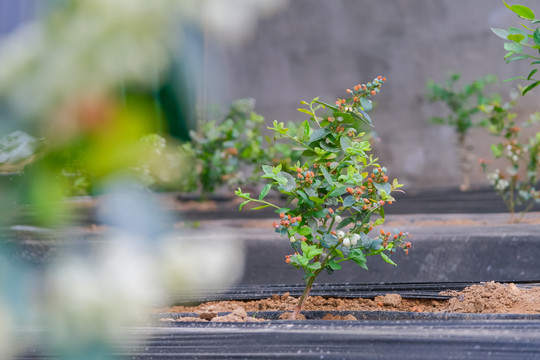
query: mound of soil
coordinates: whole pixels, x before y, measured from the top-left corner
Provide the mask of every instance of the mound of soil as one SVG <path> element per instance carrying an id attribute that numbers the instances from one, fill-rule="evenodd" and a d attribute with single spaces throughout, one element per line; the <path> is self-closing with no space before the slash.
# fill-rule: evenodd
<path id="1" fill-rule="evenodd" d="M 420 312 L 495 313 L 540 314 L 540 287 L 528 288 L 518 288 L 514 283 L 506 284 L 489 282 L 484 284 L 470 286 L 461 291 L 445 291 L 440 294 L 452 297 L 448 300 L 414 299 L 403 298 L 398 294 L 392 293 L 370 299 L 360 298 L 351 299 L 343 298 L 325 298 L 318 296 L 307 297 L 303 310 L 326 311 L 387 311 Z M 205 303 L 195 306 L 176 306 L 168 308 L 155 309 L 156 313 L 198 313 L 198 318 L 180 318 L 179 321 L 213 321 L 230 322 L 265 321 L 248 316 L 246 312 L 269 311 L 292 311 L 299 300 L 286 293 L 282 295 L 274 295 L 268 299 L 249 301 L 218 301 Z M 343 316 L 328 314 L 322 319 L 327 320 L 356 320 L 353 315 Z M 221 312 L 231 312 L 225 316 L 217 316 Z M 289 317 L 289 313 L 284 313 L 281 318 L 285 319 Z"/>

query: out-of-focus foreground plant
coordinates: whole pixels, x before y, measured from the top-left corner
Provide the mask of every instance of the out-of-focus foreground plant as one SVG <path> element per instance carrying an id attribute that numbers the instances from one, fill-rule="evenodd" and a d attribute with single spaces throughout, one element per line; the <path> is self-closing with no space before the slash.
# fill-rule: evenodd
<path id="1" fill-rule="evenodd" d="M 438 117 L 431 117 L 430 120 L 434 123 L 453 127 L 457 136 L 457 146 L 459 154 L 459 161 L 462 178 L 461 190 L 468 190 L 470 187 L 470 176 L 472 169 L 472 165 L 475 157 L 472 152 L 473 148 L 468 142 L 469 133 L 472 128 L 479 127 L 484 125 L 478 115 L 480 110 L 478 106 L 484 104 L 489 101 L 490 96 L 485 95 L 484 91 L 486 86 L 495 82 L 498 79 L 493 75 L 489 75 L 464 85 L 461 90 L 456 90 L 456 84 L 462 75 L 456 73 L 448 75 L 444 84 L 438 84 L 431 80 L 426 84 L 427 90 L 426 97 L 432 102 L 444 102 L 450 111 L 446 118 Z"/>
<path id="2" fill-rule="evenodd" d="M 178 59 L 190 54 L 183 30 L 207 28 L 205 33 L 237 39 L 235 34 L 249 34 L 255 19 L 267 9 L 274 9 L 284 1 L 236 1 L 232 4 L 218 1 L 71 0 L 54 2 L 58 7 L 52 8 L 43 17 L 22 25 L 0 42 L 0 169 L 5 173 L 20 172 L 18 176 L 0 176 L 0 224 L 2 228 L 0 247 L 0 358 L 17 356 L 17 344 L 24 346 L 24 332 L 13 332 L 9 325 L 45 329 L 41 334 L 49 340 L 55 355 L 64 359 L 105 359 L 113 353 L 120 330 L 143 319 L 150 306 L 162 304 L 175 291 L 228 284 L 239 276 L 243 259 L 241 249 L 224 241 L 211 245 L 197 241 L 183 241 L 179 235 L 167 233 L 170 226 L 156 204 L 147 202 L 149 194 L 137 190 L 134 169 L 147 168 L 154 179 L 169 178 L 179 168 L 165 163 L 157 167 L 150 157 L 167 149 L 153 133 L 169 140 L 168 133 L 187 139 L 190 114 L 196 102 L 192 85 L 182 74 Z M 72 251 L 50 263 L 42 261 L 38 272 L 16 256 L 20 250 L 12 231 L 29 231 L 35 236 L 50 236 L 57 242 L 77 243 L 70 226 L 55 232 L 70 210 L 63 201 L 70 186 L 81 193 L 89 190 L 96 194 L 105 194 L 99 217 L 114 230 L 95 241 L 87 238 Z M 20 213 L 31 214 L 30 223 L 18 224 Z M 197 256 L 209 246 L 217 250 L 214 254 Z M 206 241 L 213 236 L 201 233 Z M 11 341 L 15 333 L 19 341 Z M 222 21 L 226 9 L 226 21 Z"/>

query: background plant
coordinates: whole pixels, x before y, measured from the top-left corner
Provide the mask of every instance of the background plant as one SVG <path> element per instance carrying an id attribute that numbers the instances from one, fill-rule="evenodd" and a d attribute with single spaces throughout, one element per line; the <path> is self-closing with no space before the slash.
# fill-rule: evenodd
<path id="1" fill-rule="evenodd" d="M 395 201 L 391 193 L 402 186 L 396 179 L 390 181 L 385 168 L 369 152 L 371 148 L 369 141 L 363 139 L 364 133 L 357 130 L 363 122 L 372 125 L 368 112 L 373 107 L 369 97 L 378 93 L 385 78 L 379 76 L 370 83 L 356 85 L 353 90 L 347 90 L 351 97 L 337 100 L 334 106 L 315 99 L 310 102 L 302 102 L 305 107 L 298 110 L 308 115 L 309 119 L 302 122 L 295 132 L 286 127 L 284 123 L 275 121 L 270 129 L 274 131 L 275 138 L 285 138 L 303 149 L 303 162 L 298 162 L 294 171 L 287 171 L 280 165 L 275 166 L 263 165 L 264 179 L 271 179 L 272 183 L 266 185 L 256 199 L 245 193 L 239 188 L 235 193 L 245 200 L 240 206 L 240 210 L 248 203 L 253 202 L 263 204 L 253 209 L 275 207 L 280 219 L 273 224 L 276 232 L 289 238 L 294 254 L 286 255 L 286 262 L 304 271 L 305 289 L 293 314 L 293 319 L 298 314 L 317 276 L 325 269 L 330 273 L 341 268 L 341 262 L 352 261 L 367 270 L 366 257 L 377 255 L 390 264 L 397 265 L 389 258 L 399 247 L 408 252 L 411 243 L 403 241 L 409 236 L 401 232 L 393 233 L 381 229 L 375 237 L 371 231 L 377 226 L 384 223 L 385 215 L 384 206 Z M 287 207 L 280 207 L 264 199 L 272 187 L 288 197 Z"/>
<path id="2" fill-rule="evenodd" d="M 431 102 L 444 102 L 450 111 L 449 115 L 445 118 L 441 117 L 431 117 L 430 120 L 436 124 L 447 125 L 453 127 L 457 136 L 460 168 L 463 177 L 461 189 L 467 191 L 470 187 L 470 174 L 474 157 L 472 153 L 472 147 L 467 143 L 470 130 L 475 127 L 483 126 L 483 124 L 477 115 L 480 111 L 478 106 L 484 104 L 489 101 L 489 96 L 484 94 L 485 86 L 497 82 L 497 78 L 493 75 L 489 75 L 464 85 L 461 90 L 456 89 L 456 84 L 459 80 L 461 75 L 457 73 L 449 74 L 444 84 L 438 84 L 431 80 L 426 84 L 427 91 L 426 96 Z"/>
<path id="3" fill-rule="evenodd" d="M 254 111 L 255 99 L 248 98 L 236 100 L 232 104 L 228 113 L 222 121 L 202 121 L 198 132 L 191 131 L 191 142 L 183 144 L 181 151 L 193 158 L 194 166 L 188 176 L 192 178 L 183 190 L 188 191 L 200 190 L 204 198 L 214 192 L 222 186 L 234 186 L 250 184 L 254 184 L 258 178 L 257 172 L 261 163 L 271 162 L 275 165 L 281 163 L 285 165 L 291 163 L 291 157 L 298 157 L 292 149 L 286 144 L 271 144 L 265 147 L 261 126 L 264 122 L 264 117 Z"/>
<path id="4" fill-rule="evenodd" d="M 529 133 L 522 130 L 540 121 L 540 113 L 533 113 L 525 122 L 517 123 L 517 115 L 512 110 L 515 104 L 515 100 L 505 103 L 495 101 L 480 107 L 488 117 L 490 132 L 499 138 L 499 142 L 491 146 L 493 156 L 497 159 L 504 159 L 510 164 L 504 169 L 497 168 L 491 171 L 488 161 L 480 160 L 482 168 L 496 192 L 500 195 L 511 215 L 511 221 L 519 222 L 526 212 L 531 209 L 534 204 L 540 201 L 540 195 L 536 188 L 538 179 L 540 144 L 540 131 L 527 136 L 522 135 Z M 523 206 L 519 216 L 515 216 L 518 206 Z"/>
<path id="5" fill-rule="evenodd" d="M 492 28 L 492 31 L 498 36 L 508 41 L 504 44 L 504 48 L 507 52 L 505 56 L 506 62 L 509 63 L 514 61 L 525 60 L 531 61 L 530 64 L 533 68 L 526 77 L 522 76 L 515 77 L 507 80 L 521 79 L 529 81 L 531 83 L 522 89 L 522 96 L 540 84 L 540 79 L 534 77 L 538 71 L 540 63 L 540 27 L 536 24 L 540 23 L 540 19 L 537 19 L 533 10 L 523 5 L 510 5 L 503 1 L 506 7 L 515 13 L 521 19 L 526 20 L 527 24 L 521 23 L 521 28 L 513 27 L 509 27 L 508 29 Z"/>

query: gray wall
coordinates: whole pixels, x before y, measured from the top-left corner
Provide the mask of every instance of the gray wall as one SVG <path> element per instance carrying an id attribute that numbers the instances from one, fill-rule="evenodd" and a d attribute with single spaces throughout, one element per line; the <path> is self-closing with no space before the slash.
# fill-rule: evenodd
<path id="1" fill-rule="evenodd" d="M 345 89 L 359 82 L 367 82 L 377 75 L 384 75 L 389 79 L 377 97 L 378 105 L 372 116 L 381 141 L 376 145 L 376 153 L 390 170 L 390 175 L 398 178 L 410 188 L 459 185 L 461 180 L 455 148 L 455 137 L 452 129 L 430 124 L 427 119 L 433 115 L 440 115 L 445 106 L 430 104 L 424 99 L 425 83 L 431 78 L 441 82 L 448 71 L 458 71 L 470 80 L 492 73 L 503 79 L 528 73 L 528 63 L 505 64 L 503 42 L 490 31 L 490 27 L 518 26 L 518 19 L 499 0 L 291 0 L 288 8 L 269 19 L 262 20 L 250 41 L 234 48 L 222 48 L 214 44 L 208 44 L 207 71 L 204 92 L 206 101 L 224 103 L 235 98 L 250 96 L 257 100 L 257 109 L 269 121 L 303 120 L 303 116 L 296 111 L 300 100 L 308 100 L 318 96 L 329 101 L 345 95 Z M 476 155 L 485 157 L 489 155 L 489 137 L 476 130 L 473 135 Z M 529 113 L 538 101 L 539 90 L 523 99 L 521 113 Z M 473 183 L 485 183 L 485 178 L 475 165 Z M 522 4 L 527 5 L 540 12 L 538 0 L 520 0 Z M 518 83 L 496 85 L 493 90 L 505 92 Z"/>

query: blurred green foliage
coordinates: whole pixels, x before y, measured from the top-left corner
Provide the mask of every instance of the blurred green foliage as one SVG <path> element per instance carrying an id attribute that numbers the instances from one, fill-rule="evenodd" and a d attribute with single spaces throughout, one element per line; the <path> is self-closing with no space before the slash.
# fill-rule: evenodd
<path id="1" fill-rule="evenodd" d="M 509 27 L 508 29 L 496 28 L 492 28 L 492 31 L 498 36 L 509 42 L 504 43 L 504 48 L 507 52 L 504 58 L 507 63 L 524 60 L 530 61 L 532 69 L 527 76 L 517 76 L 507 81 L 519 79 L 531 82 L 521 90 L 522 96 L 539 85 L 540 85 L 540 79 L 534 77 L 539 70 L 540 60 L 540 27 L 537 25 L 540 21 L 536 16 L 533 10 L 526 6 L 517 4 L 515 5 L 510 5 L 503 1 L 506 7 L 516 14 L 519 18 L 526 21 L 526 23 L 520 23 L 521 27 Z"/>

